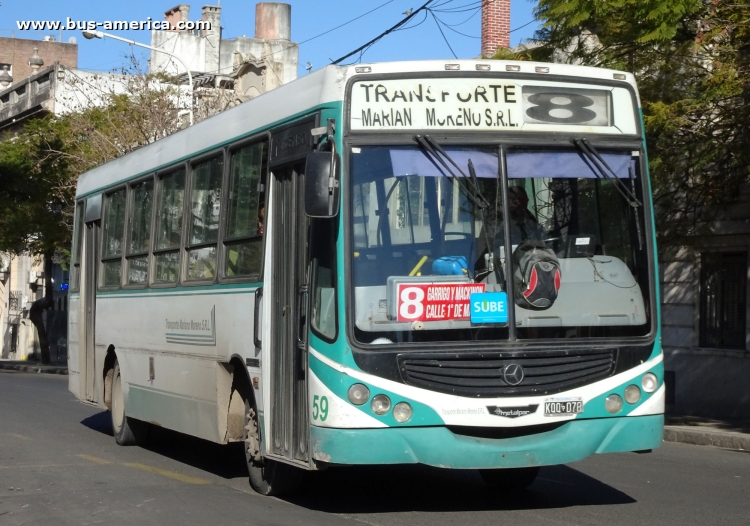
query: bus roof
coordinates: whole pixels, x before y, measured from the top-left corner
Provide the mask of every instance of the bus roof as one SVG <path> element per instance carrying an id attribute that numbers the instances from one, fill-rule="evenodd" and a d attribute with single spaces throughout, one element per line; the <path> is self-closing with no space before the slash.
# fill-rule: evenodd
<path id="1" fill-rule="evenodd" d="M 343 100 L 346 83 L 349 78 L 359 74 L 368 75 L 408 73 L 423 73 L 433 75 L 446 72 L 448 64 L 456 71 L 476 73 L 478 65 L 488 65 L 490 70 L 512 78 L 513 74 L 537 74 L 541 79 L 553 75 L 612 81 L 615 74 L 626 76 L 617 79 L 632 86 L 636 94 L 634 76 L 620 71 L 576 65 L 495 60 L 431 60 L 372 63 L 347 66 L 327 66 L 196 124 L 86 172 L 79 177 L 76 194 L 80 197 L 117 184 L 121 181 L 162 168 L 264 129 L 327 103 Z M 508 74 L 506 66 L 519 66 L 519 70 Z M 549 68 L 547 73 L 539 73 L 535 68 Z"/>

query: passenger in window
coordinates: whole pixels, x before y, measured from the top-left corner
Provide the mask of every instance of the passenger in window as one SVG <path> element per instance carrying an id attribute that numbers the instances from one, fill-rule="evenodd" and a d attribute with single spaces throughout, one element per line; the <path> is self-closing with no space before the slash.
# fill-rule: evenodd
<path id="1" fill-rule="evenodd" d="M 549 235 L 528 209 L 529 198 L 523 186 L 511 186 L 508 190 L 508 203 L 511 221 L 510 222 L 511 246 L 517 246 L 527 240 L 542 243 Z M 497 254 L 498 247 L 503 247 L 505 240 L 505 226 L 501 216 L 498 222 L 489 216 L 486 221 L 491 225 L 496 225 L 492 232 L 494 240 L 494 249 Z M 480 233 L 478 241 L 479 254 L 483 254 L 486 250 L 485 243 L 485 231 Z"/>
<path id="2" fill-rule="evenodd" d="M 265 206 L 261 206 L 261 207 L 258 214 L 258 225 L 257 234 L 262 235 L 264 232 L 264 230 Z"/>
<path id="3" fill-rule="evenodd" d="M 529 198 L 524 188 L 520 186 L 513 186 L 508 189 L 509 202 L 508 202 L 511 220 L 511 245 L 517 245 L 524 241 L 528 240 L 542 242 L 547 237 L 547 233 L 534 216 L 528 209 Z M 504 228 L 498 233 L 502 236 L 499 241 L 504 241 Z"/>

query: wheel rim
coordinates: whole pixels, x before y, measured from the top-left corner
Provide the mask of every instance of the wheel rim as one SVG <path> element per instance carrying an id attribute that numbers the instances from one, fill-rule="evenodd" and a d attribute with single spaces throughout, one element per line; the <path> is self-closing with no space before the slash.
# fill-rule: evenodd
<path id="1" fill-rule="evenodd" d="M 121 379 L 119 372 L 115 377 L 113 382 L 112 403 L 112 416 L 113 426 L 116 433 L 121 429 L 124 418 L 124 409 Z"/>

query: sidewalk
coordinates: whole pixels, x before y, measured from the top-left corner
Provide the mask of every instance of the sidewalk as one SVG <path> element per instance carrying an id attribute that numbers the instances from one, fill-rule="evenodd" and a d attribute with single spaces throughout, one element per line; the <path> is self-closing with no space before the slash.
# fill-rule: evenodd
<path id="1" fill-rule="evenodd" d="M 707 445 L 741 451 L 750 451 L 750 421 L 735 421 L 715 420 L 699 417 L 681 416 L 665 416 L 665 422 L 664 441 L 675 442 L 697 445 Z"/>
<path id="2" fill-rule="evenodd" d="M 47 365 L 41 365 L 39 362 L 31 361 L 11 360 L 5 359 L 0 359 L 0 370 L 13 370 L 22 372 L 52 374 L 67 375 L 68 373 L 67 363 L 54 363 Z"/>

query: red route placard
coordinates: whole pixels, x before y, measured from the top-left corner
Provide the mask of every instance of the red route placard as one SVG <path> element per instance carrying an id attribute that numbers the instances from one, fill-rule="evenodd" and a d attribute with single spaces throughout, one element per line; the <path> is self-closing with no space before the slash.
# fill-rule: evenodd
<path id="1" fill-rule="evenodd" d="M 397 289 L 397 320 L 402 322 L 417 321 L 437 321 L 470 319 L 470 297 L 472 293 L 486 292 L 485 284 L 469 283 L 435 283 L 431 284 L 411 283 L 399 283 Z"/>

